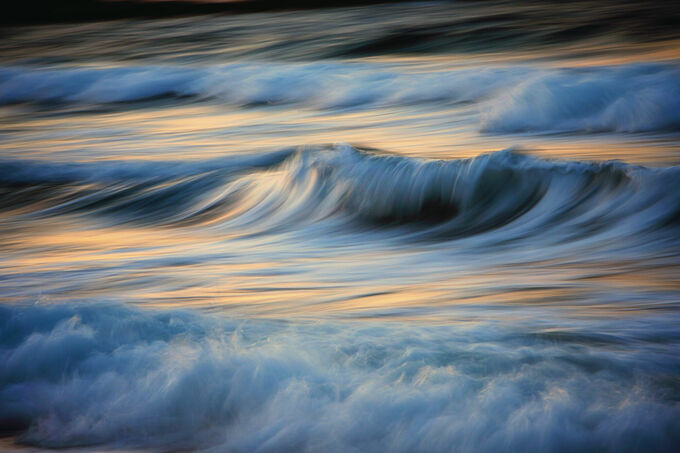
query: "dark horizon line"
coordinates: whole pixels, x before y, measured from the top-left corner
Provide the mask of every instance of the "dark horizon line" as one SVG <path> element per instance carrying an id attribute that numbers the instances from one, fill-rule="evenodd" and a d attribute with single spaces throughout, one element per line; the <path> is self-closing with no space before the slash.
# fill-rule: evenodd
<path id="1" fill-rule="evenodd" d="M 0 25 L 30 25 L 124 19 L 131 18 L 152 19 L 210 14 L 236 14 L 273 11 L 316 9 L 331 7 L 356 6 L 389 3 L 403 3 L 414 0 L 332 0 L 328 1 L 308 0 L 293 0 L 283 3 L 279 0 L 246 0 L 226 2 L 202 2 L 194 0 L 162 0 L 146 1 L 124 0 L 64 0 L 60 1 L 48 0 L 27 0 L 14 5 L 12 9 L 7 8 L 0 18 Z"/>

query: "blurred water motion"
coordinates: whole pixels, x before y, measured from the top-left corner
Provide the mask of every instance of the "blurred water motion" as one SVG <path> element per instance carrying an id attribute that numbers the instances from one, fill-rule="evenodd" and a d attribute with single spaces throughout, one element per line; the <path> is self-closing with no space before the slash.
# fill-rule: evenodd
<path id="1" fill-rule="evenodd" d="M 11 450 L 22 444 L 42 448 L 249 451 L 674 451 L 680 443 L 680 71 L 675 7 L 671 3 L 551 2 L 459 2 L 402 4 L 246 14 L 7 27 L 0 46 L 0 433 L 10 438 L 0 448 Z"/>

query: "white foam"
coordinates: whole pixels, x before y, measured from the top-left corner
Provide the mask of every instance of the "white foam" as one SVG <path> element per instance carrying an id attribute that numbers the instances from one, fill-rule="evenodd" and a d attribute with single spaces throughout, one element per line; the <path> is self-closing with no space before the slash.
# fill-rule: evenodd
<path id="1" fill-rule="evenodd" d="M 56 447 L 99 444 L 157 449 L 197 448 L 218 451 L 471 451 L 572 450 L 663 451 L 680 442 L 680 408 L 655 385 L 654 377 L 678 371 L 677 334 L 660 349 L 645 340 L 644 331 L 662 335 L 678 316 L 582 324 L 559 342 L 529 335 L 536 327 L 507 324 L 504 328 L 485 325 L 405 326 L 400 324 L 326 323 L 311 325 L 286 325 L 254 320 L 244 323 L 180 311 L 140 311 L 118 306 L 64 304 L 57 306 L 0 306 L 0 417 L 2 424 L 27 427 L 19 439 L 41 446 Z M 596 346 L 602 338 L 612 338 L 616 347 Z M 597 341 L 587 343 L 591 331 Z"/>
<path id="2" fill-rule="evenodd" d="M 552 71 L 538 73 L 491 100 L 484 107 L 482 131 L 499 133 L 510 132 L 526 132 L 576 131 L 595 132 L 609 131 L 626 132 L 680 130 L 680 71 L 674 67 L 655 65 L 632 65 L 612 68 Z"/>

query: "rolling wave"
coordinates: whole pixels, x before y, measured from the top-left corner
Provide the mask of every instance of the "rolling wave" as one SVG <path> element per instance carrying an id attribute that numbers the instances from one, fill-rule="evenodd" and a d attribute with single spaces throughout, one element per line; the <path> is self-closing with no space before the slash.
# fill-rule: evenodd
<path id="1" fill-rule="evenodd" d="M 572 131 L 597 132 L 611 131 L 626 132 L 661 131 L 677 131 L 680 126 L 680 73 L 677 69 L 654 65 L 634 65 L 605 70 L 577 70 L 553 72 L 537 75 L 511 88 L 491 101 L 482 121 L 482 130 L 495 133 L 514 132 Z"/>
<path id="2" fill-rule="evenodd" d="M 28 103 L 102 104 L 135 102 L 160 98 L 217 100 L 223 103 L 243 107 L 284 104 L 324 109 L 352 108 L 372 108 L 380 106 L 403 106 L 426 103 L 477 103 L 481 116 L 479 129 L 489 133 L 582 131 L 587 132 L 614 131 L 624 132 L 671 131 L 680 128 L 680 69 L 670 64 L 628 65 L 581 69 L 537 69 L 524 66 L 420 73 L 387 65 L 331 62 L 300 64 L 269 64 L 243 63 L 199 68 L 173 67 L 62 68 L 46 69 L 7 67 L 0 69 L 0 104 Z"/>
<path id="3" fill-rule="evenodd" d="M 36 103 L 59 103 L 98 104 L 132 102 L 167 97 L 174 98 L 193 97 L 201 99 L 217 99 L 228 104 L 250 106 L 287 104 L 304 105 L 317 108 L 334 108 L 381 105 L 406 105 L 415 103 L 445 101 L 462 102 L 474 101 L 486 95 L 493 89 L 521 79 L 528 70 L 521 68 L 500 68 L 484 70 L 465 70 L 429 73 L 408 73 L 388 65 L 333 62 L 323 63 L 236 63 L 218 66 L 196 67 L 164 66 L 99 68 L 73 67 L 38 69 L 27 67 L 7 67 L 0 69 L 0 105 L 23 102 Z"/>
<path id="4" fill-rule="evenodd" d="M 616 162 L 595 163 L 547 161 L 508 150 L 461 160 L 426 160 L 359 150 L 348 145 L 340 144 L 326 147 L 305 147 L 256 156 L 223 159 L 179 165 L 171 162 L 139 163 L 48 164 L 33 162 L 8 162 L 3 165 L 0 180 L 3 196 L 0 208 L 3 216 L 22 216 L 87 215 L 123 223 L 158 225 L 209 224 L 252 231 L 270 232 L 313 224 L 349 223 L 364 229 L 403 228 L 407 231 L 419 231 L 435 238 L 457 238 L 502 229 L 506 238 L 546 234 L 560 229 L 560 238 L 577 238 L 607 231 L 623 236 L 677 227 L 680 217 L 678 187 L 680 167 L 653 169 Z"/>

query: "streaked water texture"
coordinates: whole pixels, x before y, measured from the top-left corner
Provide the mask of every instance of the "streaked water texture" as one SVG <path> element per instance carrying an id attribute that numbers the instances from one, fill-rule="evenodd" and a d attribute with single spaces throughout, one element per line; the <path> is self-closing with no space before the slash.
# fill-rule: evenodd
<path id="1" fill-rule="evenodd" d="M 680 439 L 680 74 L 675 7 L 661 4 L 460 2 L 408 4 L 219 16 L 7 28 L 0 47 L 0 418 L 1 449 L 317 452 L 677 451 Z"/>

